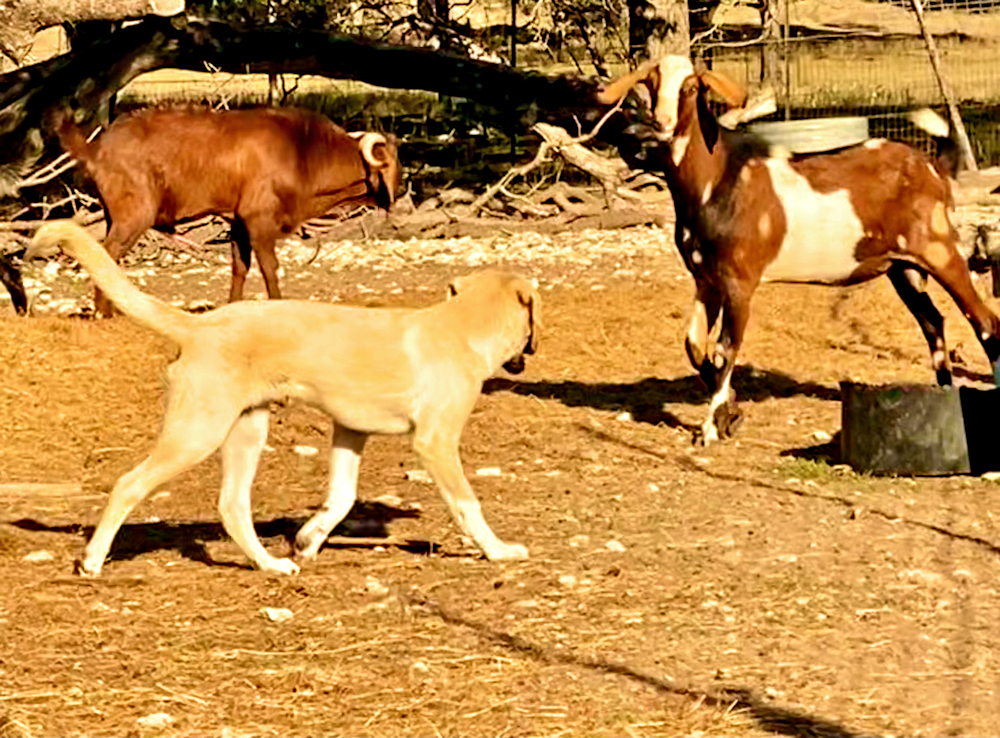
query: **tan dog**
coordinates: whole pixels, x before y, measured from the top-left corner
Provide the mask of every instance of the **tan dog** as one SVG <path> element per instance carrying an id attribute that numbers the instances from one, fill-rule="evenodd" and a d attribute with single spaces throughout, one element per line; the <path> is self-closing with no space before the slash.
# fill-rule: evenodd
<path id="1" fill-rule="evenodd" d="M 224 528 L 258 569 L 291 575 L 300 569 L 292 560 L 273 558 L 259 542 L 251 520 L 250 487 L 268 431 L 268 401 L 298 398 L 325 410 L 335 421 L 328 495 L 322 507 L 298 532 L 294 548 L 301 557 L 311 558 L 354 504 L 359 460 L 368 434 L 413 434 L 413 449 L 436 483 L 458 527 L 491 559 L 526 559 L 526 547 L 502 542 L 490 529 L 463 471 L 458 452 L 459 438 L 484 382 L 502 366 L 515 373 L 523 369 L 523 354 L 535 352 L 538 297 L 531 283 L 507 272 L 487 271 L 456 279 L 449 288 L 453 298 L 425 309 L 372 309 L 299 301 L 237 302 L 200 315 L 188 314 L 136 289 L 97 241 L 71 221 L 49 223 L 38 230 L 27 256 L 51 255 L 58 246 L 81 263 L 97 285 L 126 316 L 179 344 L 181 356 L 168 368 L 169 392 L 160 436 L 148 459 L 119 479 L 76 571 L 88 577 L 99 574 L 116 532 L 132 509 L 158 486 L 221 448 L 223 475 L 219 508 Z"/>

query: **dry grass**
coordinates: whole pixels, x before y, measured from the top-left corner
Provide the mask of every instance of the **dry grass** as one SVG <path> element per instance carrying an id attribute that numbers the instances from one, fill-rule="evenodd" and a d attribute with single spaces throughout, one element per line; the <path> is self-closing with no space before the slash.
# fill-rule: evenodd
<path id="1" fill-rule="evenodd" d="M 930 381 L 926 347 L 886 282 L 848 290 L 782 286 L 761 288 L 736 384 L 748 416 L 738 439 L 707 450 L 690 448 L 690 426 L 702 418 L 704 398 L 683 357 L 681 339 L 692 290 L 673 251 L 591 258 L 597 234 L 582 234 L 564 261 L 523 261 L 519 267 L 542 280 L 542 342 L 525 375 L 489 384 L 462 440 L 466 470 L 498 534 L 529 545 L 528 562 L 500 564 L 482 561 L 457 537 L 432 487 L 405 478 L 416 463 L 404 439 L 372 439 L 362 465 L 360 504 L 340 533 L 360 543 L 327 547 L 297 578 L 275 579 L 249 570 L 220 527 L 214 505 L 220 476 L 213 460 L 168 483 L 129 518 L 100 580 L 71 578 L 70 568 L 116 477 L 141 459 L 156 432 L 170 347 L 128 323 L 1 317 L 0 363 L 7 368 L 0 394 L 0 484 L 69 483 L 69 492 L 8 486 L 0 522 L 0 728 L 4 735 L 826 735 L 983 735 L 996 733 L 998 511 L 994 486 L 975 479 L 879 479 L 828 469 L 813 475 L 817 431 L 837 431 L 836 381 Z M 295 406 L 277 409 L 255 489 L 255 517 L 267 548 L 285 553 L 292 532 L 318 502 L 325 482 L 324 455 L 299 456 L 293 446 L 326 447 L 329 429 L 322 414 Z M 287 265 L 289 294 L 365 304 L 426 304 L 465 262 L 429 256 L 407 260 L 407 244 L 396 244 L 383 261 L 329 271 L 323 263 Z M 168 298 L 224 295 L 228 276 L 177 268 L 144 277 L 147 289 Z M 985 369 L 972 334 L 938 291 L 952 344 L 963 342 L 973 372 Z M 385 494 L 421 505 L 416 512 L 376 501 Z M 503 238 L 482 252 L 504 261 Z M 289 611 L 291 618 L 273 622 L 265 608 Z M 499 467 L 501 477 L 475 475 L 482 467 Z"/>

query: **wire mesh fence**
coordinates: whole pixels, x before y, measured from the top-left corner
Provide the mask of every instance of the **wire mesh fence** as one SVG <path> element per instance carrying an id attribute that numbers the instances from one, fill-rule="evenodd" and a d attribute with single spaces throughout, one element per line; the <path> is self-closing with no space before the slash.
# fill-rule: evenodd
<path id="1" fill-rule="evenodd" d="M 860 115 L 868 118 L 870 135 L 904 140 L 926 148 L 929 138 L 907 121 L 906 112 L 926 105 L 944 111 L 945 100 L 931 64 L 929 53 L 909 0 L 881 2 L 870 0 L 788 0 L 784 31 L 776 41 L 766 41 L 751 16 L 723 12 L 716 20 L 717 33 L 709 34 L 696 45 L 696 52 L 711 57 L 713 65 L 751 85 L 773 83 L 778 105 L 777 119 L 792 119 Z M 961 111 L 979 166 L 1000 165 L 1000 0 L 924 0 L 926 25 L 936 41 L 944 76 Z M 765 80 L 765 58 L 778 58 L 777 73 Z"/>

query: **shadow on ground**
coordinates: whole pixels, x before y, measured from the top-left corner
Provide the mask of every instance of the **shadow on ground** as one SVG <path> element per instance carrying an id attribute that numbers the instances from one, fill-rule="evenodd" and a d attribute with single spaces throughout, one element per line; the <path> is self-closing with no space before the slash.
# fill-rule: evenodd
<path id="1" fill-rule="evenodd" d="M 631 679 L 666 693 L 686 698 L 692 702 L 726 710 L 742 710 L 762 729 L 778 735 L 800 738 L 853 738 L 859 734 L 835 722 L 811 715 L 806 712 L 768 702 L 748 688 L 735 686 L 731 687 L 703 688 L 677 680 L 667 680 L 644 673 L 624 663 L 572 652 L 568 649 L 554 650 L 522 636 L 502 631 L 445 608 L 436 602 L 418 595 L 408 597 L 408 604 L 441 619 L 445 623 L 470 629 L 486 640 L 526 657 L 545 663 L 578 666 Z"/>
<path id="2" fill-rule="evenodd" d="M 570 407 L 589 407 L 600 410 L 617 411 L 628 411 L 637 422 L 694 430 L 694 426 L 684 423 L 674 414 L 663 410 L 663 405 L 669 403 L 703 404 L 710 398 L 701 380 L 695 375 L 673 379 L 662 379 L 650 377 L 631 383 L 590 383 L 571 380 L 558 382 L 545 381 L 527 382 L 498 378 L 487 380 L 482 391 L 487 394 L 502 391 L 544 399 L 554 399 Z M 810 382 L 800 382 L 783 373 L 738 365 L 734 374 L 733 384 L 739 401 L 759 402 L 767 399 L 803 396 L 829 401 L 840 401 L 840 389 Z"/>
<path id="3" fill-rule="evenodd" d="M 246 566 L 239 563 L 214 561 L 207 549 L 207 543 L 230 540 L 221 522 L 169 522 L 159 521 L 152 523 L 123 524 L 116 536 L 107 560 L 128 560 L 153 552 L 171 550 L 190 560 L 214 566 Z M 374 545 L 380 542 L 414 553 L 431 553 L 437 549 L 432 542 L 416 540 L 399 541 L 390 537 L 388 526 L 394 519 L 419 517 L 419 510 L 402 510 L 378 502 L 358 501 L 348 516 L 330 535 L 339 537 L 334 546 L 341 547 Z M 269 521 L 255 522 L 255 529 L 260 539 L 284 539 L 291 548 L 298 529 L 305 523 L 306 518 L 281 517 Z M 23 518 L 9 523 L 15 527 L 30 532 L 56 533 L 80 536 L 89 540 L 95 527 L 76 524 L 60 525 L 49 525 L 31 518 Z M 357 544 L 352 544 L 350 538 L 358 538 Z"/>

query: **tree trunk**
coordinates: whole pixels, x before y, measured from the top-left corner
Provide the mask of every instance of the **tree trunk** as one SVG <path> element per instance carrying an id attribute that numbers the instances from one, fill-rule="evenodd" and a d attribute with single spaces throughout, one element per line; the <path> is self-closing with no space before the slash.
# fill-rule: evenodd
<path id="1" fill-rule="evenodd" d="M 688 0 L 628 0 L 629 22 L 630 56 L 637 61 L 644 59 L 656 59 L 667 54 L 690 55 L 690 26 Z"/>
<path id="2" fill-rule="evenodd" d="M 760 10 L 762 31 L 761 62 L 761 82 L 773 89 L 778 99 L 783 100 L 787 111 L 787 85 L 785 60 L 787 52 L 784 32 L 786 16 L 787 0 L 767 0 Z"/>
<path id="3" fill-rule="evenodd" d="M 45 28 L 71 22 L 101 20 L 119 20 L 125 18 L 153 15 L 170 16 L 183 12 L 185 5 L 184 0 L 108 0 L 104 2 L 95 2 L 91 0 L 7 0 L 0 4 L 4 17 L 0 20 L 0 52 L 18 65 L 30 49 L 36 33 Z"/>

